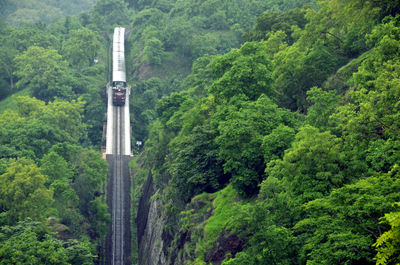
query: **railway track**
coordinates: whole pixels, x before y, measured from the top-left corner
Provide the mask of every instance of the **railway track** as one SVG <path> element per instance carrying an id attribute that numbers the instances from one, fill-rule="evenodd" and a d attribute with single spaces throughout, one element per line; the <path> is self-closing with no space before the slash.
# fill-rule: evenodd
<path id="1" fill-rule="evenodd" d="M 109 164 L 109 174 L 107 202 L 112 219 L 109 229 L 106 245 L 106 265 L 126 265 L 130 264 L 130 181 L 129 168 L 128 164 L 131 158 L 130 112 L 129 111 L 129 103 L 130 87 L 126 86 L 126 82 L 124 51 L 124 28 L 116 28 L 114 32 L 113 45 L 113 66 L 112 83 L 107 84 L 107 94 L 108 98 L 107 113 L 106 152 L 106 158 Z M 116 101 L 115 96 L 115 84 L 117 81 L 119 85 L 123 82 L 125 86 L 123 87 L 124 101 Z"/>
<path id="2" fill-rule="evenodd" d="M 116 140 L 114 146 L 114 163 L 112 181 L 113 181 L 112 218 L 112 265 L 120 265 L 124 264 L 124 202 L 123 179 L 123 158 L 121 152 L 123 148 L 122 141 L 124 137 L 122 126 L 123 128 L 123 123 L 121 107 L 114 107 L 115 119 L 115 128 L 114 130 L 115 134 L 114 139 Z"/>

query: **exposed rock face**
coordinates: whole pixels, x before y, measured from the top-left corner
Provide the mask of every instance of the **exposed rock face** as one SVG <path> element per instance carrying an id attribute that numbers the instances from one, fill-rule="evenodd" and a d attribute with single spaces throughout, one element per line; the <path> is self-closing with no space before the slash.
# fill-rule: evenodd
<path id="1" fill-rule="evenodd" d="M 164 209 L 159 195 L 159 191 L 154 191 L 154 189 L 151 173 L 143 187 L 143 194 L 139 202 L 139 206 L 137 220 L 137 228 L 139 256 L 139 265 L 184 265 L 196 259 L 196 246 L 203 236 L 205 223 L 213 214 L 214 209 L 212 203 L 215 197 L 211 195 L 209 196 L 196 197 L 185 207 L 187 215 L 184 218 L 191 221 L 183 222 L 183 226 L 173 231 L 164 228 L 166 221 L 163 217 L 164 215 Z M 244 243 L 238 236 L 228 231 L 223 230 L 212 247 L 204 256 L 204 262 L 216 265 L 220 265 L 229 252 L 233 258 L 238 252 L 242 251 Z"/>
<path id="2" fill-rule="evenodd" d="M 138 70 L 138 75 L 137 79 L 140 80 L 146 80 L 150 78 L 153 74 L 151 67 L 151 66 L 144 62 L 140 65 L 140 66 Z"/>
<path id="3" fill-rule="evenodd" d="M 212 251 L 206 253 L 205 259 L 206 263 L 211 262 L 215 265 L 220 265 L 225 258 L 226 254 L 227 253 L 231 253 L 234 257 L 234 255 L 242 250 L 242 248 L 243 242 L 236 235 L 228 233 L 229 232 L 223 231 L 225 232 L 221 233 Z"/>
<path id="4" fill-rule="evenodd" d="M 167 264 L 167 258 L 163 250 L 165 249 L 163 237 L 163 231 L 164 227 L 162 215 L 162 207 L 161 202 L 157 199 L 150 199 L 156 197 L 158 192 L 154 192 L 153 181 L 150 173 L 144 186 L 143 195 L 139 202 L 139 206 L 137 220 L 138 241 L 139 257 L 139 261 L 141 265 L 162 265 Z"/>

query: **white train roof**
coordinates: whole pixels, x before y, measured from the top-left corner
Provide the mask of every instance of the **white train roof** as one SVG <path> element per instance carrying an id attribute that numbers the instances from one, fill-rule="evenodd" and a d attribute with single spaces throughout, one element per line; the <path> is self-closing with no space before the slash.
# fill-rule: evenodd
<path id="1" fill-rule="evenodd" d="M 112 77 L 112 81 L 119 81 L 126 82 L 126 74 L 125 61 L 124 46 L 124 42 L 125 28 L 120 27 L 116 27 L 114 30 L 113 41 L 112 53 L 112 57 L 113 63 L 112 61 L 113 68 Z"/>

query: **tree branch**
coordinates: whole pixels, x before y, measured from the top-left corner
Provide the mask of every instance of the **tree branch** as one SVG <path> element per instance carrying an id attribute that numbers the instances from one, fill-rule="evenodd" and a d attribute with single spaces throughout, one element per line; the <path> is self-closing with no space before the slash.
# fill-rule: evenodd
<path id="1" fill-rule="evenodd" d="M 342 39 L 335 35 L 327 31 L 323 31 L 320 33 L 327 34 L 328 34 L 332 36 L 338 40 L 342 43 L 344 42 Z"/>

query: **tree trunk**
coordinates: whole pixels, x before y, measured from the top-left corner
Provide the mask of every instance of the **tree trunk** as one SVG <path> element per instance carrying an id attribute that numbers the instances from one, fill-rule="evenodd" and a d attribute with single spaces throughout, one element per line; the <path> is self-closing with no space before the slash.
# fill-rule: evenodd
<path id="1" fill-rule="evenodd" d="M 10 83 L 10 87 L 12 91 L 14 87 L 13 75 L 12 70 L 13 69 L 10 69 L 6 68 L 7 73 L 9 77 Z"/>

